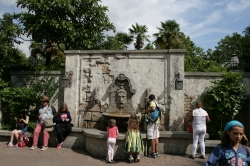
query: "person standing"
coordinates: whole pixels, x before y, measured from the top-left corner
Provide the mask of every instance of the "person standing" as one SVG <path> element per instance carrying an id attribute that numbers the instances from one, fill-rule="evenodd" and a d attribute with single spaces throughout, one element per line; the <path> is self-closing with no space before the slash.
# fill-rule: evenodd
<path id="1" fill-rule="evenodd" d="M 130 163 L 133 163 L 133 161 L 138 162 L 140 161 L 140 157 L 139 153 L 144 151 L 144 148 L 143 143 L 141 137 L 140 130 L 140 126 L 138 118 L 135 113 L 132 113 L 129 118 L 128 123 L 127 131 L 125 139 L 125 152 L 129 153 L 129 159 Z M 134 153 L 138 154 L 137 155 L 135 159 L 135 161 L 132 155 Z"/>
<path id="2" fill-rule="evenodd" d="M 196 105 L 196 110 L 195 108 L 192 112 L 192 115 L 185 121 L 187 122 L 191 122 L 192 120 L 193 132 L 193 140 L 192 153 L 189 157 L 193 159 L 195 159 L 195 155 L 196 155 L 198 140 L 200 145 L 201 151 L 201 155 L 199 158 L 205 159 L 205 144 L 204 140 L 206 132 L 206 122 L 209 122 L 210 120 L 210 119 L 207 112 L 203 109 L 202 110 L 202 106 L 201 102 L 197 102 Z"/>
<path id="3" fill-rule="evenodd" d="M 206 163 L 206 166 L 213 166 L 219 164 L 217 165 L 224 166 L 249 166 L 250 164 L 250 149 L 248 146 L 248 139 L 245 134 L 243 124 L 238 121 L 234 120 L 231 120 L 225 127 L 224 132 L 221 138 L 221 143 L 216 146 L 210 155 Z"/>
<path id="4" fill-rule="evenodd" d="M 116 123 L 115 119 L 110 119 L 108 123 L 107 132 L 107 162 L 110 163 L 113 161 L 114 152 L 114 148 L 116 143 L 116 139 L 119 133 L 118 128 L 116 125 Z"/>
<path id="5" fill-rule="evenodd" d="M 66 104 L 64 102 L 60 107 L 59 111 L 55 115 L 53 119 L 53 122 L 56 123 L 55 127 L 56 133 L 57 131 L 57 135 L 58 143 L 57 148 L 60 149 L 63 143 L 63 138 L 66 138 L 71 131 L 72 130 L 71 123 L 72 119 L 70 113 Z"/>
<path id="6" fill-rule="evenodd" d="M 41 150 L 43 151 L 48 149 L 48 144 L 49 134 L 46 130 L 44 123 L 44 120 L 47 118 L 53 118 L 53 111 L 51 107 L 49 105 L 49 98 L 47 96 L 43 96 L 42 100 L 41 98 L 42 106 L 39 110 L 38 119 L 34 132 L 33 137 L 33 144 L 30 150 L 33 150 L 37 148 L 38 141 L 39 135 L 42 130 L 43 133 L 43 146 Z"/>
<path id="7" fill-rule="evenodd" d="M 160 115 L 159 117 L 155 122 L 149 121 L 147 124 L 147 139 L 150 140 L 151 148 L 151 154 L 148 154 L 148 157 L 151 157 L 156 158 L 158 155 L 158 145 L 159 139 L 158 141 L 159 135 L 160 118 Z M 156 106 L 159 106 L 157 102 L 155 100 L 155 95 L 151 94 L 150 96 L 149 94 L 149 102 L 150 100 L 148 111 L 147 109 L 146 113 L 150 113 L 154 111 L 156 108 Z"/>

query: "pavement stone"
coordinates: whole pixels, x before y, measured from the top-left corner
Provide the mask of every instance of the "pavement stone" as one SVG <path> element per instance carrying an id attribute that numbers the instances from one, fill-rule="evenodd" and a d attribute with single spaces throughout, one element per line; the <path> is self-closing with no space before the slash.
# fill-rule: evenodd
<path id="1" fill-rule="evenodd" d="M 110 165 L 114 164 L 118 166 L 122 166 L 130 164 L 128 161 L 115 161 L 111 163 L 106 163 L 106 161 L 101 159 L 94 158 L 88 155 L 85 151 L 81 150 L 77 150 L 65 148 L 58 149 L 54 147 L 49 147 L 46 151 L 42 151 L 38 148 L 34 150 L 30 150 L 29 147 L 14 147 L 8 148 L 5 142 L 0 142 L 0 165 L 3 166 L 21 165 L 30 166 L 67 166 L 78 165 L 89 166 L 87 165 L 96 166 Z M 160 154 L 160 156 L 156 158 L 152 158 L 141 156 L 141 159 L 139 163 L 130 163 L 135 164 L 139 166 L 152 166 L 156 165 L 159 166 L 163 165 L 176 166 L 196 166 L 205 165 L 206 160 L 208 156 L 204 159 L 195 158 L 197 159 L 191 159 L 186 156 L 182 155 L 176 155 Z"/>

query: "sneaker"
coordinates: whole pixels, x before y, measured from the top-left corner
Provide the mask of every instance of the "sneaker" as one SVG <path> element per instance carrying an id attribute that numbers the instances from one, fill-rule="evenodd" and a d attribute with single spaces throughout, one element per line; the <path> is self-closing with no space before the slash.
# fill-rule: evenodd
<path id="1" fill-rule="evenodd" d="M 8 147 L 12 147 L 13 145 L 12 141 L 11 143 L 10 141 L 7 146 Z"/>
<path id="2" fill-rule="evenodd" d="M 60 149 L 63 143 L 64 142 L 60 143 L 57 145 L 57 149 Z"/>
<path id="3" fill-rule="evenodd" d="M 31 146 L 30 150 L 33 150 L 37 148 L 37 146 Z"/>
<path id="4" fill-rule="evenodd" d="M 16 145 L 15 143 L 15 147 L 18 147 L 18 142 Z"/>
<path id="5" fill-rule="evenodd" d="M 157 151 L 156 153 L 156 157 L 159 157 L 159 153 Z"/>
<path id="6" fill-rule="evenodd" d="M 192 159 L 195 159 L 195 156 L 191 155 L 187 156 Z"/>
<path id="7" fill-rule="evenodd" d="M 202 155 L 200 156 L 199 157 L 199 158 L 204 159 L 206 158 L 204 157 L 206 156 Z"/>
<path id="8" fill-rule="evenodd" d="M 138 154 L 137 157 L 135 161 L 135 162 L 139 162 L 140 160 L 140 156 Z"/>
<path id="9" fill-rule="evenodd" d="M 48 149 L 48 147 L 47 146 L 43 146 L 41 150 L 42 151 L 44 151 Z"/>
<path id="10" fill-rule="evenodd" d="M 129 159 L 130 163 L 133 163 L 134 159 L 132 155 L 130 155 Z"/>
<path id="11" fill-rule="evenodd" d="M 156 158 L 156 153 L 152 153 L 151 152 L 150 157 L 155 158 Z"/>

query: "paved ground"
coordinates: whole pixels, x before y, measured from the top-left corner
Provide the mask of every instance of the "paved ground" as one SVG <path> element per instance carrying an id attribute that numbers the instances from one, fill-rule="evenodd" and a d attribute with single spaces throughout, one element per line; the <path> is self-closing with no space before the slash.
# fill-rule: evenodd
<path id="1" fill-rule="evenodd" d="M 19 148 L 15 147 L 7 148 L 6 142 L 0 142 L 0 165 L 5 166 L 15 166 L 19 165 L 32 166 L 36 165 L 37 166 L 65 166 L 80 165 L 89 166 L 87 165 L 95 166 L 110 165 L 110 164 L 105 162 L 105 160 L 97 159 L 90 156 L 83 151 L 77 150 L 68 149 L 66 148 L 58 149 L 50 147 L 47 151 L 42 151 L 39 149 L 31 150 L 27 147 Z M 155 165 L 159 166 L 163 165 L 176 166 L 194 166 L 205 165 L 205 162 L 208 156 L 206 156 L 206 159 L 190 159 L 185 156 L 177 156 L 164 154 L 160 154 L 160 156 L 154 159 L 154 158 L 145 157 L 141 157 L 141 161 L 138 163 L 132 163 L 132 165 L 137 164 L 135 165 L 142 166 L 150 166 Z M 131 164 L 126 161 L 114 161 L 111 165 L 114 164 L 120 166 Z"/>

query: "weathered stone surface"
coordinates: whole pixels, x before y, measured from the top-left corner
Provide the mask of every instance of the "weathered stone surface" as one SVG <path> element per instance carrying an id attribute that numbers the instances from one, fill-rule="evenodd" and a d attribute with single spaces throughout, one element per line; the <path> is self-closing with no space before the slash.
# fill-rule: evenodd
<path id="1" fill-rule="evenodd" d="M 91 120 L 97 122 L 95 121 L 100 121 L 102 116 L 102 113 L 96 112 L 92 112 L 92 116 Z"/>
<path id="2" fill-rule="evenodd" d="M 92 113 L 90 112 L 84 112 L 83 116 L 83 120 L 91 120 Z"/>
<path id="3" fill-rule="evenodd" d="M 89 121 L 88 124 L 88 128 L 94 128 L 99 129 L 100 127 L 100 122 L 95 122 Z"/>

